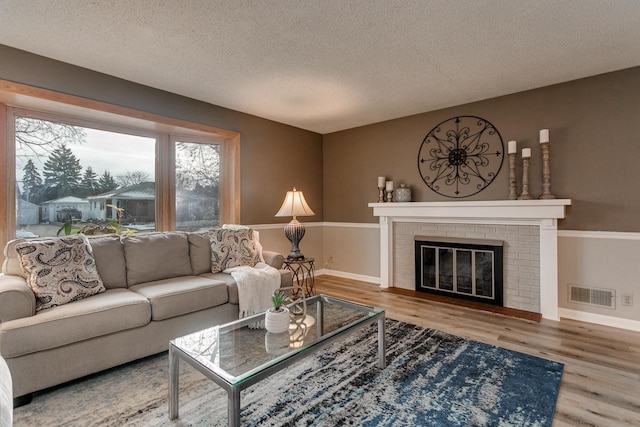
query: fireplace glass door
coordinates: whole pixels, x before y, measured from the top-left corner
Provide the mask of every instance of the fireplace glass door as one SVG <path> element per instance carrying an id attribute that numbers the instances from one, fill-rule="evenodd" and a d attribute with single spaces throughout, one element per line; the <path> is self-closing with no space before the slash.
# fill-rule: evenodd
<path id="1" fill-rule="evenodd" d="M 457 245 L 429 244 L 432 242 L 416 242 L 416 290 L 431 291 L 478 300 L 501 305 L 502 291 L 502 248 L 496 253 L 495 248 L 488 248 L 481 246 L 468 245 L 464 247 Z M 500 257 L 499 262 L 496 256 Z"/>

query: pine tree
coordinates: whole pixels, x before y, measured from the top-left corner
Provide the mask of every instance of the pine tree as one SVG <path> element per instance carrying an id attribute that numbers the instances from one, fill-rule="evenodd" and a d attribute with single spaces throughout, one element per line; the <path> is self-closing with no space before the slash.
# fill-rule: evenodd
<path id="1" fill-rule="evenodd" d="M 85 171 L 80 185 L 82 194 L 84 196 L 89 196 L 97 194 L 99 192 L 98 187 L 99 186 L 97 174 L 93 170 L 90 165 Z"/>
<path id="2" fill-rule="evenodd" d="M 107 192 L 118 188 L 118 185 L 115 180 L 109 172 L 105 171 L 103 175 L 102 174 L 98 180 L 98 189 L 99 193 Z"/>
<path id="3" fill-rule="evenodd" d="M 44 173 L 45 185 L 47 188 L 47 196 L 50 198 L 59 198 L 71 195 L 77 192 L 79 187 L 82 168 L 79 161 L 75 156 L 72 151 L 63 144 L 58 148 L 52 151 L 44 165 Z"/>
<path id="4" fill-rule="evenodd" d="M 41 202 L 43 187 L 43 181 L 41 176 L 32 160 L 29 159 L 23 169 L 24 173 L 23 178 L 23 199 L 30 202 L 38 204 Z"/>

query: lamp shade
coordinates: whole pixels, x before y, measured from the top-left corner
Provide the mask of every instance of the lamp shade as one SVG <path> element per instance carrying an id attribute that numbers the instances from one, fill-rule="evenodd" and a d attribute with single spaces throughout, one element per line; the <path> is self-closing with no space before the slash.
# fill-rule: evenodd
<path id="1" fill-rule="evenodd" d="M 306 201 L 302 191 L 297 191 L 294 186 L 293 191 L 288 191 L 284 201 L 280 209 L 275 216 L 278 217 L 291 217 L 295 218 L 298 216 L 313 216 L 315 214 L 309 206 Z"/>

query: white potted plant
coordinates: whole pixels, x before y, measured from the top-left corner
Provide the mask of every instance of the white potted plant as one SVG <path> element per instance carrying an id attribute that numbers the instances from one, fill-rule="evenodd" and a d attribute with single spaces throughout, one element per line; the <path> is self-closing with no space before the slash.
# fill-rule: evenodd
<path id="1" fill-rule="evenodd" d="M 278 290 L 273 293 L 272 300 L 273 306 L 266 311 L 265 318 L 265 326 L 268 332 L 273 333 L 281 333 L 289 331 L 290 317 L 289 309 L 283 305 L 286 297 L 283 291 Z"/>

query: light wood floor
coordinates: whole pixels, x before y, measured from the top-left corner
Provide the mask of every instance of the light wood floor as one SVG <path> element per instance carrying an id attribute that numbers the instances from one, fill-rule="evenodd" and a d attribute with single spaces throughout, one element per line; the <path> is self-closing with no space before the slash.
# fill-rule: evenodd
<path id="1" fill-rule="evenodd" d="M 560 362 L 565 365 L 553 426 L 581 425 L 611 427 L 616 426 L 640 426 L 640 333 L 571 320 L 551 321 L 543 319 L 540 323 L 421 299 L 387 292 L 375 285 L 363 282 L 329 276 L 319 276 L 315 278 L 316 292 L 383 308 L 389 318 L 436 329 L 470 339 L 537 356 Z"/>

